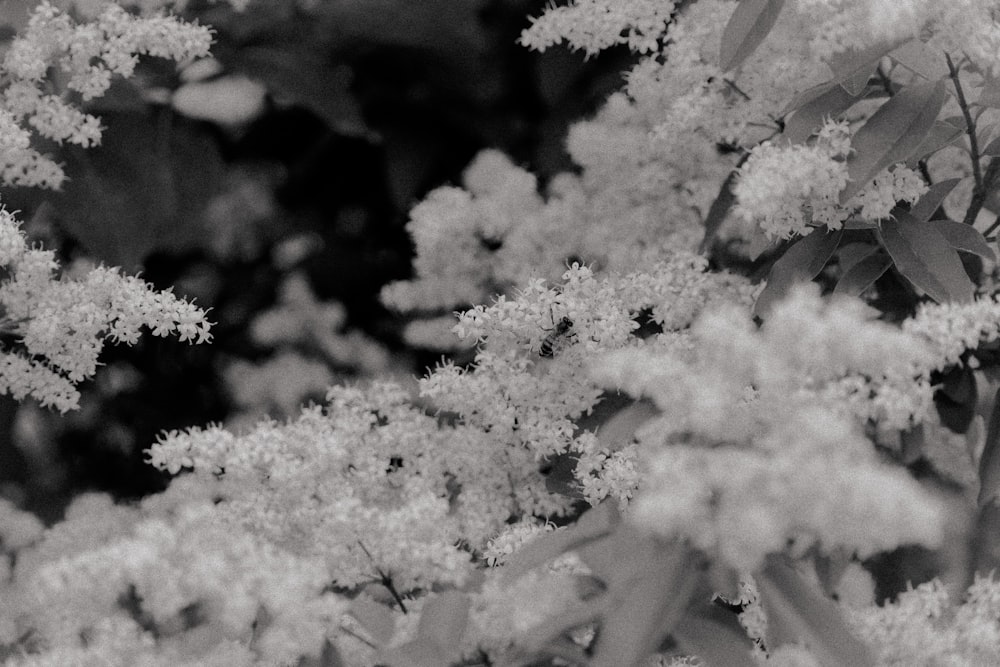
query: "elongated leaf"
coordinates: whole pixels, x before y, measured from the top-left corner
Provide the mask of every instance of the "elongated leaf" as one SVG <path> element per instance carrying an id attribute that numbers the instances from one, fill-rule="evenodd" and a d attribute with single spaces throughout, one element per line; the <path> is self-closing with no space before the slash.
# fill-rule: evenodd
<path id="1" fill-rule="evenodd" d="M 315 657 L 301 657 L 296 666 L 297 667 L 347 667 L 347 663 L 343 658 L 335 645 L 327 639 L 324 643 L 322 650 L 319 656 Z"/>
<path id="2" fill-rule="evenodd" d="M 983 451 L 981 455 L 979 468 L 980 490 L 978 498 L 978 504 L 981 508 L 988 503 L 994 502 L 1000 495 L 1000 390 L 995 395 Z"/>
<path id="3" fill-rule="evenodd" d="M 995 253 L 981 233 L 970 225 L 948 219 L 940 219 L 931 222 L 954 249 L 976 255 L 990 261 L 996 261 Z"/>
<path id="4" fill-rule="evenodd" d="M 616 413 L 605 422 L 595 434 L 602 448 L 614 451 L 631 442 L 636 432 L 643 424 L 660 414 L 660 409 L 649 399 L 636 401 Z"/>
<path id="5" fill-rule="evenodd" d="M 912 152 L 905 162 L 910 166 L 915 166 L 918 161 L 936 152 L 945 147 L 959 142 L 965 135 L 965 129 L 952 123 L 941 121 L 935 121 L 924 139 Z"/>
<path id="6" fill-rule="evenodd" d="M 379 646 L 387 644 L 391 639 L 395 630 L 394 612 L 387 607 L 365 596 L 360 596 L 351 602 L 348 613 L 356 619 L 365 629 Z"/>
<path id="7" fill-rule="evenodd" d="M 737 177 L 737 171 L 733 170 L 727 177 L 709 210 L 705 220 L 705 233 L 699 251 L 705 253 L 710 247 L 712 241 L 718 232 L 735 201 L 735 196 L 733 190 Z M 741 165 L 747 159 L 743 158 L 740 162 Z"/>
<path id="8" fill-rule="evenodd" d="M 925 79 L 933 81 L 940 79 L 949 75 L 949 71 L 943 51 L 934 48 L 914 37 L 888 54 L 892 60 Z"/>
<path id="9" fill-rule="evenodd" d="M 897 270 L 911 282 L 939 303 L 972 301 L 974 288 L 957 253 L 932 222 L 920 222 L 905 214 L 899 214 L 899 220 L 890 219 L 882 222 L 878 237 L 892 258 Z"/>
<path id="10" fill-rule="evenodd" d="M 757 579 L 761 593 L 761 599 L 768 617 L 768 626 L 765 644 L 773 650 L 789 642 L 803 644 L 819 659 L 820 664 L 856 667 L 875 666 L 875 661 L 870 648 L 851 632 L 837 605 L 805 581 L 781 556 L 770 556 Z"/>
<path id="11" fill-rule="evenodd" d="M 773 304 L 786 296 L 793 285 L 809 281 L 820 273 L 840 243 L 842 231 L 826 233 L 822 230 L 816 230 L 807 236 L 795 242 L 773 266 L 769 275 L 766 287 L 758 298 L 754 310 L 755 316 L 765 319 Z"/>
<path id="12" fill-rule="evenodd" d="M 914 206 L 910 209 L 909 214 L 915 219 L 919 221 L 925 221 L 930 219 L 938 209 L 943 201 L 959 182 L 961 179 L 955 178 L 938 182 L 931 186 L 928 190 Z"/>
<path id="13" fill-rule="evenodd" d="M 1000 108 L 1000 79 L 987 71 L 983 76 L 983 84 L 977 102 L 980 105 L 988 107 Z"/>
<path id="14" fill-rule="evenodd" d="M 942 378 L 940 386 L 934 395 L 934 403 L 941 423 L 953 433 L 965 433 L 975 416 L 978 399 L 977 385 L 971 368 L 966 365 L 952 367 Z"/>
<path id="15" fill-rule="evenodd" d="M 943 79 L 935 82 L 918 82 L 904 88 L 882 105 L 854 135 L 851 143 L 854 151 L 847 160 L 850 183 L 840 194 L 840 203 L 845 203 L 872 180 L 883 169 L 892 164 L 906 160 L 921 144 L 931 130 L 945 100 L 946 94 Z"/>
<path id="16" fill-rule="evenodd" d="M 851 267 L 840 278 L 834 290 L 835 294 L 844 294 L 852 296 L 859 296 L 872 285 L 892 266 L 893 262 L 889 256 L 883 253 L 877 253 L 868 256 Z"/>
<path id="17" fill-rule="evenodd" d="M 621 667 L 637 665 L 658 647 L 662 640 L 680 620 L 699 581 L 699 574 L 695 555 L 681 542 L 667 542 L 651 537 L 635 544 L 641 565 L 636 576 L 609 591 L 613 604 L 603 621 L 591 667 Z"/>
<path id="18" fill-rule="evenodd" d="M 398 646 L 381 652 L 374 664 L 383 665 L 390 667 L 439 667 L 449 664 L 442 647 L 429 639 L 419 638 Z"/>
<path id="19" fill-rule="evenodd" d="M 885 43 L 876 44 L 861 50 L 849 50 L 833 55 L 827 62 L 834 75 L 834 79 L 840 83 L 850 95 L 857 96 L 864 92 L 871 74 L 874 72 L 880 59 L 895 48 L 901 42 Z"/>
<path id="20" fill-rule="evenodd" d="M 805 142 L 815 130 L 821 126 L 825 118 L 836 115 L 848 109 L 861 98 L 850 93 L 842 86 L 834 81 L 816 88 L 824 89 L 821 93 L 793 108 L 794 114 L 785 120 L 785 127 L 782 135 L 790 141 L 796 144 Z"/>
<path id="21" fill-rule="evenodd" d="M 838 265 L 842 273 L 849 271 L 855 265 L 859 262 L 875 253 L 881 247 L 876 244 L 868 242 L 854 242 L 841 245 L 836 252 Z"/>
<path id="22" fill-rule="evenodd" d="M 612 502 L 603 502 L 585 513 L 575 524 L 566 530 L 545 534 L 531 541 L 510 558 L 504 568 L 504 577 L 515 579 L 531 569 L 543 564 L 564 553 L 610 534 L 620 522 L 620 517 Z"/>
<path id="23" fill-rule="evenodd" d="M 720 47 L 720 66 L 723 71 L 728 71 L 740 65 L 761 44 L 775 24 L 784 4 L 784 0 L 741 0 L 726 26 Z"/>
<path id="24" fill-rule="evenodd" d="M 981 151 L 982 155 L 993 157 L 1000 155 L 1000 136 L 990 141 Z"/>
<path id="25" fill-rule="evenodd" d="M 688 614 L 684 616 L 674 629 L 673 634 L 682 648 L 692 654 L 697 655 L 712 666 L 718 665 L 729 667 L 755 667 L 758 663 L 750 656 L 753 646 L 746 633 L 732 627 L 724 625 L 718 621 Z"/>
<path id="26" fill-rule="evenodd" d="M 419 638 L 431 641 L 442 647 L 442 653 L 452 659 L 460 657 L 459 647 L 467 625 L 470 606 L 470 601 L 467 595 L 458 591 L 445 591 L 428 600 L 421 611 L 417 634 Z"/>

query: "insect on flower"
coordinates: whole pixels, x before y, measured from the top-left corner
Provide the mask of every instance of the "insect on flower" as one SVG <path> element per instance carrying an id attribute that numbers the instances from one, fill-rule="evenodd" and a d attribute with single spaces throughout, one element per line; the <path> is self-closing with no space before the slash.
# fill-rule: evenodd
<path id="1" fill-rule="evenodd" d="M 556 345 L 562 337 L 569 333 L 573 326 L 573 322 L 569 318 L 564 316 L 561 319 L 543 340 L 539 348 L 539 356 L 551 359 L 554 355 Z"/>

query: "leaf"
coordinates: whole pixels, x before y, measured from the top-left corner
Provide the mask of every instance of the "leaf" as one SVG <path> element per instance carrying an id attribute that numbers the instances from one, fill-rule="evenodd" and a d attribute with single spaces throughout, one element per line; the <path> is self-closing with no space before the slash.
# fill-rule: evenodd
<path id="1" fill-rule="evenodd" d="M 995 157 L 1000 155 L 1000 137 L 996 137 L 991 141 L 981 150 L 981 154 L 985 156 Z"/>
<path id="2" fill-rule="evenodd" d="M 347 613 L 354 617 L 364 628 L 378 645 L 385 645 L 391 640 L 395 630 L 395 622 L 393 610 L 363 595 L 353 599 Z"/>
<path id="3" fill-rule="evenodd" d="M 836 82 L 832 82 L 816 87 L 826 90 L 793 108 L 794 112 L 790 118 L 786 118 L 783 136 L 794 144 L 804 143 L 823 123 L 825 118 L 836 115 L 848 109 L 861 98 L 852 94 Z"/>
<path id="4" fill-rule="evenodd" d="M 922 142 L 917 146 L 906 160 L 907 165 L 914 166 L 920 160 L 957 141 L 965 136 L 965 129 L 944 121 L 935 121 Z"/>
<path id="5" fill-rule="evenodd" d="M 306 44 L 291 46 L 256 46 L 239 49 L 226 59 L 229 69 L 244 74 L 262 83 L 277 96 L 307 108 L 325 121 L 331 129 L 344 136 L 367 137 L 371 134 L 364 120 L 360 106 L 351 88 L 353 73 L 348 66 L 331 64 L 325 55 Z"/>
<path id="6" fill-rule="evenodd" d="M 584 513 L 579 520 L 568 529 L 545 534 L 533 540 L 512 555 L 503 569 L 503 575 L 509 579 L 517 578 L 526 572 L 555 558 L 562 554 L 605 536 L 611 533 L 621 520 L 613 502 L 603 502 Z"/>
<path id="7" fill-rule="evenodd" d="M 987 107 L 1000 108 L 1000 79 L 987 71 L 983 76 L 983 83 L 981 91 L 977 101 L 979 105 Z"/>
<path id="8" fill-rule="evenodd" d="M 843 274 L 848 271 L 859 262 L 870 256 L 881 247 L 877 245 L 869 242 L 852 242 L 840 246 L 836 253 L 838 266 Z"/>
<path id="9" fill-rule="evenodd" d="M 996 261 L 995 253 L 981 233 L 970 225 L 948 219 L 933 220 L 931 223 L 953 248 L 960 251 L 969 253 L 990 261 Z"/>
<path id="10" fill-rule="evenodd" d="M 810 585 L 780 556 L 773 555 L 768 557 L 764 568 L 757 578 L 768 621 L 765 643 L 772 650 L 789 643 L 804 644 L 819 660 L 820 664 L 856 667 L 875 666 L 875 661 L 869 648 L 851 632 L 838 606 Z"/>
<path id="11" fill-rule="evenodd" d="M 938 303 L 959 302 L 969 302 L 973 299 L 974 286 L 965 271 L 958 254 L 932 222 L 919 222 L 904 212 L 898 216 L 899 220 L 890 219 L 882 222 L 878 237 L 892 258 L 896 269 L 914 285 L 922 290 Z"/>
<path id="12" fill-rule="evenodd" d="M 660 409 L 650 400 L 638 400 L 619 411 L 602 424 L 595 434 L 602 448 L 615 451 L 632 441 L 636 432 L 643 424 L 660 414 Z"/>
<path id="13" fill-rule="evenodd" d="M 834 289 L 834 294 L 843 294 L 851 296 L 860 296 L 884 274 L 893 264 L 892 258 L 883 253 L 875 253 L 865 258 L 852 266 L 842 275 Z"/>
<path id="14" fill-rule="evenodd" d="M 753 645 L 745 633 L 712 619 L 687 614 L 683 617 L 673 630 L 673 635 L 684 650 L 700 657 L 709 665 L 718 665 L 728 667 L 755 667 L 758 663 L 750 656 Z"/>
<path id="15" fill-rule="evenodd" d="M 321 654 L 317 657 L 302 657 L 295 667 L 346 667 L 347 665 L 336 646 L 328 638 L 324 643 Z"/>
<path id="16" fill-rule="evenodd" d="M 712 241 L 721 227 L 735 200 L 733 188 L 737 179 L 738 171 L 734 170 L 729 173 L 717 196 L 710 207 L 704 223 L 705 232 L 698 252 L 704 253 L 709 249 Z M 747 159 L 743 158 L 741 164 Z"/>
<path id="17" fill-rule="evenodd" d="M 792 287 L 796 284 L 809 281 L 820 273 L 840 243 L 842 231 L 826 233 L 819 229 L 793 243 L 771 269 L 765 288 L 758 298 L 754 308 L 754 314 L 758 317 L 765 319 L 772 306 L 786 296 Z"/>
<path id="18" fill-rule="evenodd" d="M 978 400 L 976 383 L 973 374 L 973 369 L 966 365 L 952 367 L 942 378 L 940 385 L 933 398 L 941 423 L 953 433 L 965 433 L 975 415 Z"/>
<path id="19" fill-rule="evenodd" d="M 59 224 L 95 258 L 130 272 L 139 269 L 147 255 L 158 250 L 179 251 L 204 246 L 206 233 L 203 212 L 213 196 L 220 190 L 225 166 L 216 141 L 200 125 L 176 115 L 166 107 L 154 112 L 106 113 L 102 119 L 107 126 L 100 146 L 86 150 L 74 147 L 66 149 L 66 172 L 69 178 L 62 191 L 54 196 Z"/>
<path id="20" fill-rule="evenodd" d="M 443 592 L 428 600 L 422 609 L 418 626 L 417 637 L 437 643 L 442 648 L 442 652 L 450 659 L 459 657 L 459 647 L 468 622 L 470 603 L 468 596 L 458 591 L 451 590 Z"/>
<path id="21" fill-rule="evenodd" d="M 739 66 L 765 39 L 774 25 L 784 5 L 784 0 L 741 0 L 728 22 L 722 37 L 719 60 L 720 68 L 725 72 Z"/>
<path id="22" fill-rule="evenodd" d="M 969 530 L 970 539 L 969 552 L 970 573 L 966 584 L 970 584 L 974 572 L 982 576 L 991 575 L 1000 569 L 1000 504 L 988 500 L 980 504 L 975 523 Z M 995 493 L 992 497 L 995 500 Z"/>
<path id="23" fill-rule="evenodd" d="M 1000 390 L 995 395 L 983 451 L 980 457 L 979 470 L 980 489 L 978 497 L 978 504 L 980 508 L 1000 497 Z"/>
<path id="24" fill-rule="evenodd" d="M 930 220 L 947 196 L 962 179 L 955 178 L 941 181 L 930 186 L 928 190 L 914 206 L 910 209 L 909 213 L 915 220 L 922 221 Z"/>
<path id="25" fill-rule="evenodd" d="M 449 664 L 442 647 L 436 643 L 425 638 L 418 638 L 399 646 L 380 652 L 374 664 L 383 665 L 390 667 L 441 667 Z"/>
<path id="26" fill-rule="evenodd" d="M 841 205 L 845 203 L 872 180 L 881 170 L 892 164 L 906 160 L 921 144 L 930 132 L 946 98 L 945 86 L 942 79 L 935 82 L 918 82 L 903 88 L 879 108 L 854 135 L 851 142 L 853 151 L 847 160 L 850 183 L 840 194 Z"/>
<path id="27" fill-rule="evenodd" d="M 699 581 L 698 562 L 694 553 L 681 541 L 668 542 L 646 535 L 644 539 L 633 541 L 633 561 L 636 573 L 626 581 L 612 587 L 608 594 L 611 605 L 601 624 L 599 636 L 595 646 L 591 667 L 621 667 L 639 664 L 654 651 L 681 618 Z"/>
<path id="28" fill-rule="evenodd" d="M 882 57 L 894 49 L 900 42 L 889 42 L 878 43 L 860 50 L 849 50 L 835 54 L 828 59 L 827 63 L 833 72 L 835 80 L 842 85 L 849 94 L 857 96 L 864 92 L 870 77 Z"/>
<path id="29" fill-rule="evenodd" d="M 943 51 L 932 47 L 918 39 L 914 38 L 893 50 L 887 55 L 894 61 L 925 79 L 933 81 L 949 76 L 949 71 Z"/>

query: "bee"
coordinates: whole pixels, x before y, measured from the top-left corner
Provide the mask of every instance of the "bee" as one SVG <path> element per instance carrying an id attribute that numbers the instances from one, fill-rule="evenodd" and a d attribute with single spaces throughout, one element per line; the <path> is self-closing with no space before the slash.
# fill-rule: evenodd
<path id="1" fill-rule="evenodd" d="M 539 348 L 539 356 L 546 358 L 552 358 L 554 355 L 555 347 L 559 340 L 569 332 L 573 326 L 573 322 L 569 318 L 564 316 L 561 319 L 543 340 Z"/>

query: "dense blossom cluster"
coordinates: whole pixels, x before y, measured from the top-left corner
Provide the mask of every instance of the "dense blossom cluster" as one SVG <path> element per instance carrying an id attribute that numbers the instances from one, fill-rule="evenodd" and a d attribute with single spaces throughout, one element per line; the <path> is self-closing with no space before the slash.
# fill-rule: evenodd
<path id="1" fill-rule="evenodd" d="M 59 188 L 64 178 L 61 167 L 50 158 L 39 153 L 32 147 L 29 127 L 40 136 L 61 143 L 66 142 L 86 147 L 100 143 L 101 131 L 98 118 L 82 111 L 69 98 L 76 93 L 83 102 L 102 96 L 110 87 L 113 76 L 131 76 L 142 54 L 180 62 L 207 55 L 212 35 L 206 27 L 189 24 L 170 16 L 135 16 L 114 2 L 104 2 L 92 8 L 93 17 L 82 22 L 75 21 L 70 14 L 49 2 L 41 2 L 34 10 L 26 28 L 17 35 L 4 55 L 2 66 L 5 82 L 0 93 L 0 126 L 4 138 L 0 144 L 0 176 L 5 184 Z M 50 68 L 58 68 L 65 77 L 64 90 L 51 94 Z"/>
<path id="2" fill-rule="evenodd" d="M 961 604 L 957 604 L 940 580 L 933 580 L 900 594 L 895 601 L 881 606 L 859 606 L 851 609 L 848 617 L 857 632 L 879 650 L 880 664 L 891 665 L 924 664 L 991 664 L 1000 652 L 1000 585 L 992 576 L 979 578 L 969 587 Z"/>
<path id="3" fill-rule="evenodd" d="M 873 221 L 888 218 L 892 209 L 902 200 L 912 205 L 929 189 L 917 173 L 903 165 L 881 172 L 871 183 L 842 206 L 838 201 L 838 195 L 848 184 L 848 171 L 844 159 L 850 151 L 850 133 L 846 123 L 827 122 L 819 132 L 816 142 L 810 145 L 777 146 L 767 141 L 754 148 L 745 164 L 739 169 L 740 177 L 734 189 L 738 202 L 737 213 L 747 221 L 756 223 L 770 236 L 788 238 L 796 234 L 809 234 L 813 227 L 824 226 L 830 229 L 840 229 L 847 218 L 857 209 L 862 218 Z"/>
<path id="4" fill-rule="evenodd" d="M 674 2 L 659 0 L 643 0 L 639 2 L 620 3 L 613 0 L 574 0 L 571 4 L 563 6 L 552 6 L 544 15 L 532 19 L 532 25 L 522 34 L 521 43 L 530 48 L 543 50 L 563 40 L 567 41 L 572 48 L 582 50 L 591 55 L 617 44 L 626 44 L 635 51 L 644 53 L 654 51 L 658 48 L 658 39 L 666 30 L 667 24 L 674 10 Z"/>
<path id="5" fill-rule="evenodd" d="M 826 548 L 843 545 L 868 555 L 912 540 L 934 546 L 941 540 L 942 509 L 902 472 L 879 463 L 860 427 L 869 420 L 887 420 L 904 429 L 911 418 L 921 418 L 930 404 L 931 390 L 920 369 L 932 356 L 924 342 L 873 319 L 874 313 L 852 299 L 825 305 L 813 291 L 800 290 L 778 306 L 758 333 L 743 312 L 734 309 L 713 311 L 700 318 L 693 327 L 694 348 L 681 354 L 638 349 L 612 353 L 595 367 L 598 379 L 636 395 L 651 397 L 661 414 L 640 428 L 637 457 L 644 472 L 631 510 L 635 521 L 668 535 L 681 533 L 740 569 L 753 571 L 764 557 L 794 538 L 804 549 L 818 541 Z M 782 507 L 797 507 L 795 514 L 784 513 Z"/>
<path id="6" fill-rule="evenodd" d="M 333 634 L 348 603 L 324 590 L 327 576 L 320 560 L 298 558 L 238 528 L 219 524 L 207 489 L 180 482 L 164 495 L 151 497 L 136 508 L 116 507 L 108 497 L 92 494 L 80 496 L 68 510 L 64 520 L 18 551 L 17 565 L 0 583 L 4 604 L 0 609 L 0 645 L 21 647 L 23 658 L 6 663 L 20 667 L 79 664 L 132 665 L 289 664 L 302 655 L 319 655 L 326 637 Z M 34 656 L 37 648 L 51 649 Z"/>
<path id="7" fill-rule="evenodd" d="M 177 335 L 182 341 L 203 343 L 211 339 L 206 312 L 168 292 L 158 292 L 149 284 L 135 277 L 122 275 L 117 269 L 99 267 L 84 269 L 79 277 L 57 277 L 58 264 L 52 251 L 29 248 L 18 222 L 10 212 L 0 209 L 0 263 L 9 275 L 0 286 L 0 304 L 3 308 L 5 331 L 16 338 L 17 345 L 6 346 L 0 357 L 0 390 L 19 399 L 29 395 L 64 412 L 77 407 L 79 395 L 74 385 L 94 375 L 106 338 L 116 343 L 135 344 L 144 326 L 157 336 Z"/>

